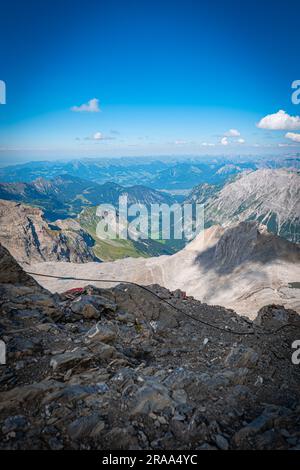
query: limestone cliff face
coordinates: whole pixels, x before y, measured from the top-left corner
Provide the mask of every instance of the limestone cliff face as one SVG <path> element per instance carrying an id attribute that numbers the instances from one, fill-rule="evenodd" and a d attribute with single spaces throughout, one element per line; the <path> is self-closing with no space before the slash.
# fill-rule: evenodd
<path id="1" fill-rule="evenodd" d="M 245 172 L 233 182 L 227 184 L 221 189 L 216 186 L 201 185 L 193 190 L 187 201 L 195 201 L 205 204 L 205 222 L 207 226 L 218 224 L 226 226 L 242 221 L 256 221 L 267 226 L 268 230 L 288 240 L 296 243 L 300 243 L 300 176 L 298 172 L 281 169 L 261 169 L 253 172 Z"/>
<path id="2" fill-rule="evenodd" d="M 97 260 L 92 250 L 93 241 L 89 235 L 85 232 L 75 220 L 69 220 L 57 221 L 50 225 L 43 217 L 43 213 L 40 209 L 9 201 L 0 200 L 0 241 L 20 263 L 24 263 L 44 261 L 70 261 L 78 263 Z"/>

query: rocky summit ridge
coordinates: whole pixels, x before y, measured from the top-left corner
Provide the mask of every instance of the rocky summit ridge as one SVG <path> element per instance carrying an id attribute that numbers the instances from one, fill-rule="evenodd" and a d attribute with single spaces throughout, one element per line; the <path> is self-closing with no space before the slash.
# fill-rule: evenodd
<path id="1" fill-rule="evenodd" d="M 208 305 L 186 296 L 179 290 L 172 292 L 157 285 L 150 285 L 146 290 L 136 286 L 123 284 L 106 289 L 89 285 L 59 294 L 51 294 L 25 273 L 5 248 L 0 245 L 0 334 L 7 346 L 7 363 L 0 370 L 0 449 L 260 449 L 300 449 L 300 368 L 292 363 L 292 343 L 300 337 L 299 315 L 279 305 L 269 305 L 261 309 L 253 322 L 226 308 Z"/>

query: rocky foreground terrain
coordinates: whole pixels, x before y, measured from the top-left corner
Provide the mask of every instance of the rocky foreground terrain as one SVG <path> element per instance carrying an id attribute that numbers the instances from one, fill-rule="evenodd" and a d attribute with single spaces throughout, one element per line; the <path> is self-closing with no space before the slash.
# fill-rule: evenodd
<path id="1" fill-rule="evenodd" d="M 90 286 L 52 295 L 22 270 L 6 249 L 0 246 L 0 335 L 7 345 L 7 364 L 0 368 L 0 449 L 281 449 L 300 449 L 300 366 L 292 363 L 292 343 L 300 337 L 299 315 L 279 305 L 266 306 L 260 310 L 254 323 L 231 310 L 199 302 L 179 291 L 171 292 L 154 284 L 146 290 L 134 285 L 120 285 L 106 290 Z"/>

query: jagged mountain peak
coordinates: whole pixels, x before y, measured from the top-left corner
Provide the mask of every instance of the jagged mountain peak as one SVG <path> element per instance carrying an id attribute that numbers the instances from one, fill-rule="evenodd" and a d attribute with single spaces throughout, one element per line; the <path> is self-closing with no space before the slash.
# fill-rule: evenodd
<path id="1" fill-rule="evenodd" d="M 190 200 L 205 204 L 205 220 L 206 226 L 218 224 L 227 225 L 237 222 L 254 220 L 267 226 L 268 230 L 289 240 L 295 242 L 300 242 L 300 172 L 283 169 L 260 169 L 255 171 L 241 173 L 234 181 L 228 183 L 222 188 L 215 186 L 209 188 L 201 186 L 193 190 L 189 197 Z"/>

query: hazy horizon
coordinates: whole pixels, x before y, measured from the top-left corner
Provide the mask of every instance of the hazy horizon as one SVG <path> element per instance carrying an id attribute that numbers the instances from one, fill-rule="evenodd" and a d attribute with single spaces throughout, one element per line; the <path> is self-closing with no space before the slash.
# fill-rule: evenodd
<path id="1" fill-rule="evenodd" d="M 64 157 L 54 156 L 51 158 L 41 158 L 40 156 L 24 158 L 25 157 L 17 157 L 12 159 L 11 157 L 4 158 L 0 158 L 0 168 L 29 164 L 46 163 L 53 163 L 57 162 L 62 163 L 66 163 L 74 161 L 89 162 L 109 162 L 120 161 L 127 162 L 125 160 L 144 163 L 154 161 L 171 162 L 198 161 L 209 162 L 220 161 L 230 161 L 234 162 L 243 161 L 272 160 L 277 158 L 281 160 L 285 158 L 299 158 L 300 152 L 282 154 L 281 152 L 275 153 L 255 154 L 226 155 L 222 154 L 208 155 L 166 155 L 127 155 L 105 156 L 74 156 Z"/>

